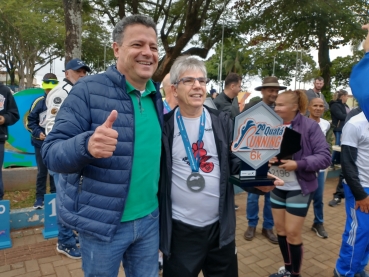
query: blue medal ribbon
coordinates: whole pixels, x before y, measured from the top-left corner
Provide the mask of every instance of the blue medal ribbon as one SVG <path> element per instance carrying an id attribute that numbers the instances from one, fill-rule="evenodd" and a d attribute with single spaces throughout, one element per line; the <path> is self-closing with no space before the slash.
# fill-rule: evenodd
<path id="1" fill-rule="evenodd" d="M 165 100 L 164 99 L 163 103 L 165 107 L 165 109 L 169 112 L 172 110 L 169 105 L 167 101 Z"/>
<path id="2" fill-rule="evenodd" d="M 189 161 L 192 171 L 193 172 L 199 172 L 200 161 L 199 152 L 198 150 L 198 153 L 195 158 L 193 153 L 192 151 L 192 147 L 187 134 L 180 110 L 179 107 L 176 114 L 176 116 L 177 122 L 182 139 L 185 148 Z M 203 138 L 205 127 L 205 111 L 203 110 L 200 120 L 199 133 L 198 142 L 197 140 L 198 149 Z"/>

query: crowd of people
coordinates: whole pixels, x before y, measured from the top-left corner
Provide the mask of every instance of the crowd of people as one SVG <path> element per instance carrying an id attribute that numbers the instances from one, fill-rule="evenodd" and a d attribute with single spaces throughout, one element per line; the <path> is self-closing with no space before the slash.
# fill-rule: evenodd
<path id="1" fill-rule="evenodd" d="M 208 81 L 205 63 L 193 56 L 182 56 L 176 59 L 161 85 L 151 79 L 158 66 L 158 49 L 156 25 L 151 18 L 134 14 L 119 21 L 112 32 L 113 46 L 116 64 L 109 67 L 105 73 L 86 76 L 90 69 L 81 59 L 73 59 L 65 65 L 65 79 L 60 83 L 52 72 L 45 75 L 41 84 L 46 94 L 32 102 L 26 124 L 35 150 L 38 169 L 34 209 L 42 208 L 47 176 L 50 175 L 50 193 L 55 191 L 59 230 L 57 251 L 73 259 L 82 259 L 82 266 L 85 276 L 117 276 L 122 263 L 127 277 L 156 277 L 162 265 L 164 277 L 197 277 L 201 270 L 205 277 L 238 277 L 237 249 L 235 239 L 236 217 L 233 185 L 229 184 L 229 177 L 240 172 L 240 159 L 229 150 L 233 137 L 234 118 L 262 101 L 281 118 L 285 127 L 301 134 L 300 151 L 283 159 L 271 158 L 269 168 L 285 172 L 274 178 L 274 185 L 246 187 L 248 227 L 244 234 L 244 240 L 253 241 L 259 219 L 259 197 L 264 198 L 262 235 L 270 242 L 279 246 L 284 265 L 269 277 L 300 277 L 303 260 L 302 228 L 311 202 L 313 200 L 314 222 L 311 228 L 321 238 L 329 238 L 324 228 L 323 207 L 324 184 L 328 168 L 342 163 L 341 177 L 331 206 L 338 205 L 345 196 L 347 219 L 338 260 L 334 272 L 335 276 L 363 277 L 369 276 L 364 270 L 369 258 L 369 248 L 367 215 L 369 211 L 369 177 L 367 169 L 369 137 L 368 119 L 361 109 L 350 110 L 347 105 L 348 94 L 347 90 L 339 90 L 329 105 L 321 91 L 325 81 L 319 76 L 310 90 L 286 90 L 274 76 L 265 77 L 256 90 L 261 92 L 262 99 L 239 107 L 237 96 L 241 90 L 241 77 L 233 72 L 226 77 L 224 91 L 219 94 L 212 88 L 211 97 L 217 109 L 204 106 Z M 11 92 L 0 84 L 0 162 L 4 151 L 4 143 L 7 139 L 7 126 L 14 124 L 20 118 Z M 342 152 L 330 152 L 328 132 L 333 129 L 335 144 L 342 147 Z M 322 118 L 326 110 L 331 111 L 332 123 Z M 369 53 L 369 34 L 363 50 Z M 3 196 L 3 186 L 0 182 L 0 200 Z M 165 100 L 161 98 L 160 87 L 165 92 Z M 369 31 L 369 24 L 363 27 Z"/>

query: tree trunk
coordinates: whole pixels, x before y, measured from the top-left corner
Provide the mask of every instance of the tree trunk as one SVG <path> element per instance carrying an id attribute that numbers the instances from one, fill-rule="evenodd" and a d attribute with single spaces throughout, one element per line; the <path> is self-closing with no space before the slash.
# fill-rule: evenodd
<path id="1" fill-rule="evenodd" d="M 18 70 L 19 82 L 19 91 L 20 91 L 25 89 L 25 81 L 24 83 L 25 79 L 24 72 L 25 68 L 24 61 L 20 61 L 22 62 L 19 62 Z"/>
<path id="2" fill-rule="evenodd" d="M 35 61 L 34 59 L 28 61 L 28 63 L 26 72 L 26 76 L 27 88 L 33 88 L 33 79 L 34 75 Z"/>
<path id="3" fill-rule="evenodd" d="M 15 80 L 15 68 L 14 68 L 9 71 L 10 85 L 14 86 L 16 85 Z"/>
<path id="4" fill-rule="evenodd" d="M 157 82 L 161 82 L 164 78 L 167 73 L 169 72 L 172 65 L 174 61 L 174 59 L 172 59 L 172 55 L 170 53 L 166 53 L 166 54 L 159 63 L 158 67 L 153 76 L 152 79 Z"/>
<path id="5" fill-rule="evenodd" d="M 318 60 L 320 71 L 321 76 L 324 78 L 324 86 L 322 90 L 323 93 L 328 103 L 331 99 L 331 90 L 330 92 L 331 86 L 331 74 L 330 72 L 331 64 L 329 52 L 328 38 L 326 37 L 326 33 L 324 29 L 318 34 L 319 45 L 318 46 Z"/>
<path id="6" fill-rule="evenodd" d="M 63 0 L 64 11 L 65 19 L 66 37 L 65 42 L 65 64 L 74 58 L 81 58 L 82 52 L 82 2 L 81 0 Z"/>
<path id="7" fill-rule="evenodd" d="M 125 17 L 125 9 L 126 1 L 124 0 L 118 0 L 118 14 L 120 19 L 123 19 L 121 18 Z"/>
<path id="8" fill-rule="evenodd" d="M 165 56 L 160 60 L 158 68 L 154 74 L 152 78 L 154 81 L 161 82 L 164 78 L 167 73 L 169 73 L 170 69 L 172 65 L 176 59 L 177 58 L 182 55 L 195 55 L 200 57 L 204 59 L 206 58 L 210 49 L 206 48 L 193 47 L 181 53 L 181 50 L 186 46 L 187 42 L 183 45 L 178 42 L 177 43 L 172 49 L 171 47 L 169 51 L 167 51 Z"/>
<path id="9" fill-rule="evenodd" d="M 10 85 L 14 86 L 16 85 L 15 82 L 15 72 L 16 68 L 15 70 L 14 62 L 10 60 L 6 63 L 6 70 L 9 76 L 9 80 L 7 81 Z M 13 58 L 14 60 L 14 57 Z"/>

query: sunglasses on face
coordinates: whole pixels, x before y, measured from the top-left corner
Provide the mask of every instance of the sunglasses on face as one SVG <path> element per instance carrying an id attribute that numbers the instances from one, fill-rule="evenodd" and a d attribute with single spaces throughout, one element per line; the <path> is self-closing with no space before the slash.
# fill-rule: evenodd
<path id="1" fill-rule="evenodd" d="M 43 83 L 48 84 L 55 84 L 53 85 L 58 84 L 59 81 L 54 79 L 47 79 L 43 80 Z"/>
<path id="2" fill-rule="evenodd" d="M 184 77 L 176 82 L 175 84 L 180 84 L 178 83 L 183 82 L 184 85 L 189 86 L 193 86 L 196 80 L 198 81 L 201 86 L 206 86 L 206 85 L 209 81 L 209 79 L 204 77 L 195 78 L 193 77 Z"/>

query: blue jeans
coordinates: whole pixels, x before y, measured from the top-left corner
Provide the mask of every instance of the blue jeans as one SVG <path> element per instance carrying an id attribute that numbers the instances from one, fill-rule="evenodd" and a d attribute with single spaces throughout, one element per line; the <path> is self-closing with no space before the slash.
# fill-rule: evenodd
<path id="1" fill-rule="evenodd" d="M 126 277 L 158 277 L 159 225 L 159 212 L 158 208 L 150 214 L 142 218 L 126 222 L 122 222 L 118 227 L 117 231 L 111 242 L 104 242 L 93 236 L 82 233 L 79 233 L 81 247 L 82 261 L 82 267 L 85 277 L 91 277 L 95 276 L 104 277 L 114 277 L 118 275 L 120 264 L 122 261 Z"/>
<path id="2" fill-rule="evenodd" d="M 323 196 L 325 181 L 325 172 L 326 171 L 323 170 L 319 171 L 319 172 L 317 180 L 318 180 L 318 187 L 314 194 L 313 198 L 314 216 L 314 223 L 320 223 L 322 224 L 324 222 L 323 217 Z"/>
<path id="3" fill-rule="evenodd" d="M 4 186 L 2 176 L 2 170 L 4 158 L 4 142 L 0 142 L 0 200 L 3 200 L 4 192 Z"/>
<path id="4" fill-rule="evenodd" d="M 248 225 L 252 227 L 256 227 L 258 223 L 259 217 L 258 218 L 259 208 L 259 196 L 258 194 L 248 193 L 246 212 L 247 214 Z M 264 204 L 263 217 L 264 219 L 263 224 L 263 228 L 266 229 L 272 229 L 274 225 L 271 209 L 270 192 L 264 195 L 265 199 Z"/>
<path id="5" fill-rule="evenodd" d="M 62 224 L 57 219 L 58 233 L 58 244 L 61 244 L 67 246 L 68 248 L 72 248 L 72 247 L 76 248 L 76 242 L 73 231 L 69 228 Z M 49 170 L 49 174 L 53 177 L 56 188 L 56 206 L 57 216 L 59 215 L 60 195 L 62 193 L 61 188 L 59 185 L 59 180 L 60 174 L 53 171 Z"/>
<path id="6" fill-rule="evenodd" d="M 334 151 L 332 153 L 332 164 L 340 164 L 340 152 Z M 335 145 L 341 145 L 341 136 L 342 132 L 334 132 L 335 138 Z"/>

